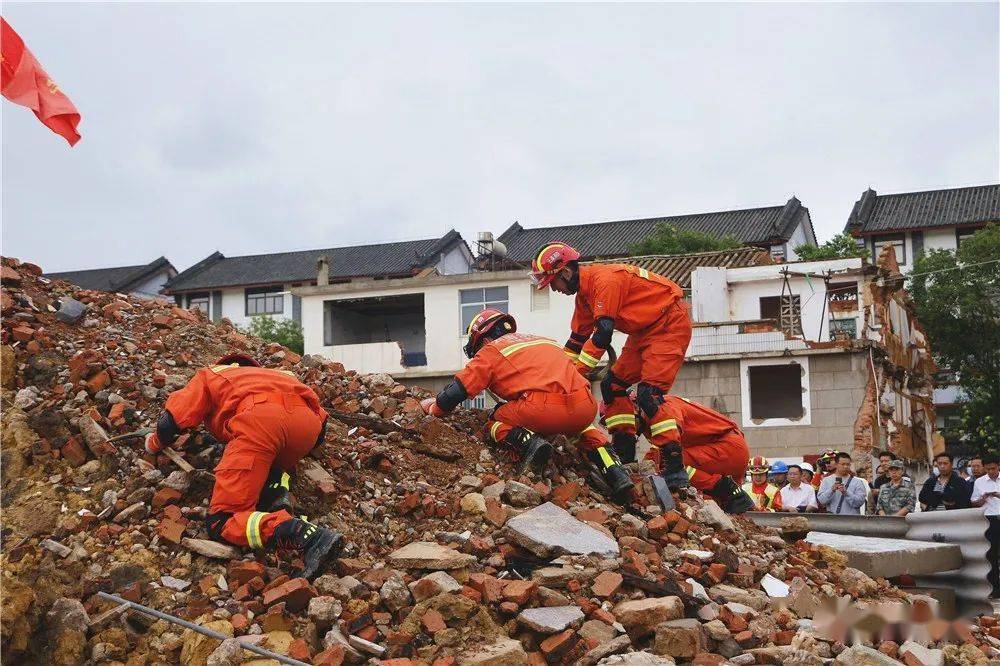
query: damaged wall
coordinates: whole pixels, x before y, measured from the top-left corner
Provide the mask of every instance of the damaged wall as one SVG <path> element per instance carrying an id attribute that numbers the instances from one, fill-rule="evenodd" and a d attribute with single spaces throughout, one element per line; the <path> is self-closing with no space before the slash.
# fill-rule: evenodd
<path id="1" fill-rule="evenodd" d="M 931 461 L 934 455 L 944 450 L 944 441 L 935 428 L 936 413 L 933 401 L 934 373 L 938 370 L 931 356 L 929 342 L 916 317 L 914 302 L 907 291 L 892 246 L 887 246 L 879 256 L 873 275 L 860 288 L 864 322 L 864 337 L 870 344 L 868 378 L 866 396 L 855 424 L 854 449 L 862 454 L 886 447 L 905 459 Z"/>

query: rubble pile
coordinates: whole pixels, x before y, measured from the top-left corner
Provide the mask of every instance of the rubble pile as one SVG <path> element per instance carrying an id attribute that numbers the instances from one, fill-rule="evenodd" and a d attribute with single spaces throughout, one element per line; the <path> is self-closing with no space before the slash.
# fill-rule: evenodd
<path id="1" fill-rule="evenodd" d="M 661 512 L 647 483 L 638 481 L 630 509 L 614 506 L 586 483 L 586 466 L 566 442 L 557 441 L 556 471 L 549 478 L 513 478 L 513 466 L 479 440 L 484 413 L 460 409 L 446 421 L 423 417 L 418 401 L 427 392 L 398 385 L 387 375 L 359 376 L 337 364 L 253 339 L 231 326 L 170 305 L 82 289 L 42 278 L 38 266 L 2 259 L 2 614 L 0 624 L 3 663 L 96 664 L 274 664 L 247 651 L 235 640 L 219 641 L 105 601 L 96 594 L 105 591 L 310 664 L 361 663 L 502 666 L 521 664 L 922 663 L 983 664 L 1000 653 L 1000 622 L 986 616 L 974 624 L 932 620 L 930 603 L 844 565 L 842 556 L 724 514 L 714 502 L 679 497 L 675 511 Z M 249 352 L 269 366 L 292 371 L 318 392 L 332 416 L 326 439 L 296 470 L 292 487 L 299 507 L 315 522 L 342 531 L 352 545 L 314 582 L 292 577 L 301 563 L 279 552 L 253 553 L 208 540 L 202 524 L 221 447 L 201 432 L 158 456 L 144 454 L 141 439 L 114 439 L 154 423 L 169 392 L 184 385 L 194 371 L 232 350 Z M 927 613 L 915 635 L 865 609 L 887 604 Z"/>

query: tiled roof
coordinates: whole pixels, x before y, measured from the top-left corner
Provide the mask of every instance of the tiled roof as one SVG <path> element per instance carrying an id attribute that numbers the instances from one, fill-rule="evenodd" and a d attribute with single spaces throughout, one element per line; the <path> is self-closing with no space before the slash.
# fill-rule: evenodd
<path id="1" fill-rule="evenodd" d="M 159 270 L 166 269 L 172 272 L 176 272 L 173 266 L 166 258 L 161 256 L 152 262 L 142 265 L 46 273 L 45 276 L 52 279 L 60 279 L 71 283 L 83 288 L 102 291 L 127 293 L 132 286 Z"/>
<path id="2" fill-rule="evenodd" d="M 457 243 L 464 242 L 460 234 L 453 230 L 439 238 L 377 244 L 236 257 L 227 257 L 217 252 L 179 274 L 167 284 L 167 290 L 172 293 L 232 286 L 278 284 L 290 282 L 310 282 L 316 279 L 318 259 L 324 258 L 329 262 L 329 279 L 334 280 L 361 277 L 394 277 L 411 275 Z"/>
<path id="3" fill-rule="evenodd" d="M 857 234 L 862 234 L 942 227 L 983 224 L 1000 220 L 1000 183 L 980 186 L 882 195 L 871 189 L 866 190 L 855 204 L 849 217 L 845 230 Z"/>
<path id="4" fill-rule="evenodd" d="M 638 266 L 649 270 L 673 281 L 684 289 L 690 289 L 691 275 L 697 267 L 715 267 L 738 268 L 750 266 L 773 264 L 769 251 L 754 247 L 744 247 L 738 249 L 667 256 L 663 255 L 654 255 L 622 258 L 614 261 Z"/>
<path id="5" fill-rule="evenodd" d="M 568 243 L 581 252 L 585 259 L 620 257 L 628 255 L 630 247 L 648 238 L 660 223 L 669 223 L 682 230 L 697 231 L 719 237 L 731 235 L 747 245 L 772 245 L 787 241 L 798 224 L 805 224 L 808 237 L 814 240 L 809 211 L 794 196 L 783 206 L 778 206 L 665 217 L 525 229 L 516 223 L 498 238 L 507 248 L 509 261 L 530 262 L 540 247 L 546 243 L 558 240 Z"/>

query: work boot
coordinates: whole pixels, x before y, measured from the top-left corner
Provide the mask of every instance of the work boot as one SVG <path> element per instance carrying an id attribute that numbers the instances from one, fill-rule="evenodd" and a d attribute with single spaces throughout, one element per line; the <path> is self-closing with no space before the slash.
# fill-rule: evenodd
<path id="1" fill-rule="evenodd" d="M 284 510 L 291 514 L 295 514 L 290 493 L 290 476 L 276 465 L 271 467 L 263 489 L 259 497 L 256 510 L 266 512 L 273 512 Z"/>
<path id="2" fill-rule="evenodd" d="M 620 460 L 623 464 L 635 463 L 637 459 L 636 456 L 636 449 L 637 437 L 635 433 L 621 432 L 615 432 L 612 436 L 612 447 Z"/>
<path id="3" fill-rule="evenodd" d="M 634 485 L 630 476 L 623 466 L 612 448 L 606 446 L 587 452 L 587 456 L 591 463 L 599 470 L 604 482 L 607 486 L 613 499 L 617 502 L 624 502 L 628 500 Z"/>
<path id="4" fill-rule="evenodd" d="M 740 514 L 754 509 L 755 505 L 753 499 L 728 476 L 723 476 L 708 493 L 720 506 L 728 514 Z"/>
<path id="5" fill-rule="evenodd" d="M 344 536 L 339 532 L 318 526 L 303 519 L 294 518 L 280 524 L 274 531 L 271 542 L 275 547 L 299 551 L 304 562 L 304 568 L 297 575 L 310 581 L 319 572 L 324 563 L 338 555 L 344 546 Z"/>
<path id="6" fill-rule="evenodd" d="M 522 427 L 516 427 L 510 431 L 503 442 L 515 452 L 521 458 L 516 472 L 518 476 L 522 475 L 529 469 L 540 477 L 544 472 L 553 449 L 551 444 L 543 438 Z"/>
<path id="7" fill-rule="evenodd" d="M 683 489 L 690 486 L 690 482 L 688 474 L 683 463 L 682 452 L 680 445 L 675 443 L 671 443 L 661 448 L 661 475 L 664 479 L 671 490 Z"/>

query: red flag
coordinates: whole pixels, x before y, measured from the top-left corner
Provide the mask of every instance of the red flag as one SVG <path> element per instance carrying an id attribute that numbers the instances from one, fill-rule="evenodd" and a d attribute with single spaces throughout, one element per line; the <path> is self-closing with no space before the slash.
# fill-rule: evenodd
<path id="1" fill-rule="evenodd" d="M 76 128 L 80 120 L 80 115 L 71 101 L 48 75 L 20 37 L 4 19 L 0 16 L 0 93 L 13 102 L 32 109 L 41 122 L 68 141 L 72 147 L 81 137 Z"/>

